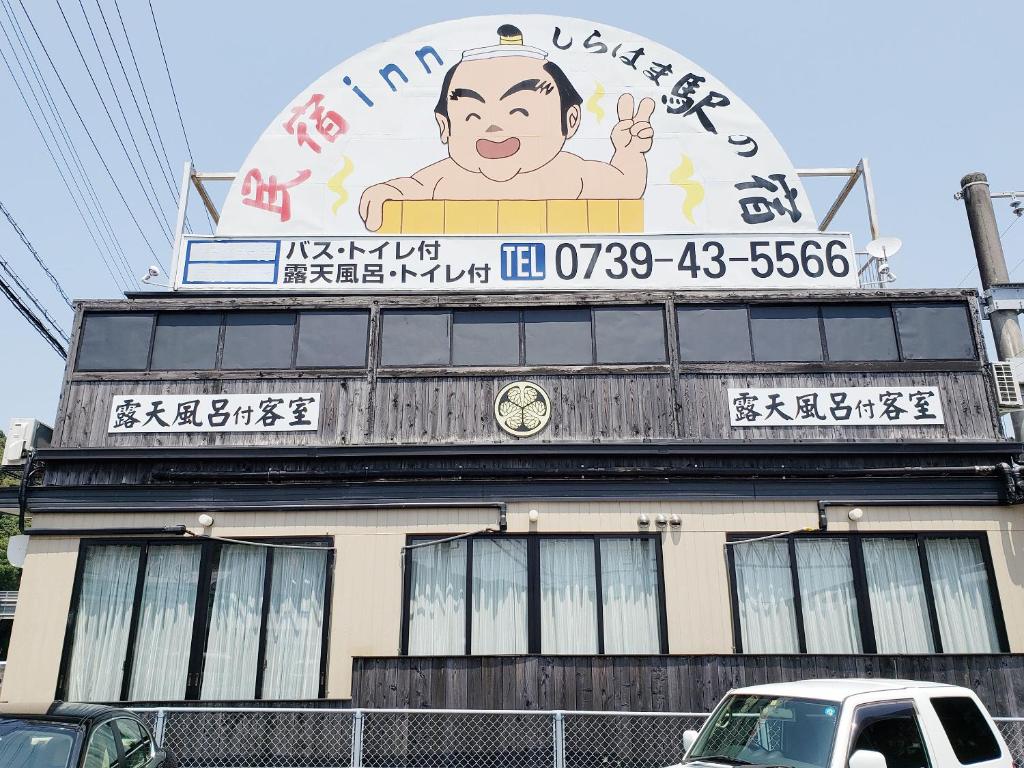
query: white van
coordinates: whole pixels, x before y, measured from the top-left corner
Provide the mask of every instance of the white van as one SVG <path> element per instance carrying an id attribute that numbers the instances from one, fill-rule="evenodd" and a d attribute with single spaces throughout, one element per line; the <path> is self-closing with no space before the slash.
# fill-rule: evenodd
<path id="1" fill-rule="evenodd" d="M 842 680 L 816 680 L 754 686 L 728 692 L 699 732 L 687 731 L 683 738 L 686 753 L 681 766 L 767 766 L 785 768 L 870 768 L 1015 768 L 1013 758 L 986 708 L 970 689 L 950 685 L 887 679 L 850 679 Z"/>

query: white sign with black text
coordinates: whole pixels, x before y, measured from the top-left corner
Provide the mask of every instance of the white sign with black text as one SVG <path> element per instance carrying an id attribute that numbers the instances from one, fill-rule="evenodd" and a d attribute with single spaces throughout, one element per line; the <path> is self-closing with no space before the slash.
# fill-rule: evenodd
<path id="1" fill-rule="evenodd" d="M 236 239 L 185 237 L 173 286 L 180 290 L 293 291 L 339 293 L 506 291 L 615 289 L 646 290 L 726 289 L 733 290 L 855 288 L 858 284 L 853 242 L 848 234 L 820 233 L 757 234 L 705 235 L 523 236 L 410 236 L 290 239 Z"/>
<path id="2" fill-rule="evenodd" d="M 762 388 L 729 388 L 730 424 L 735 427 L 780 426 L 786 427 L 833 426 L 943 425 L 944 416 L 938 390 L 934 385 L 909 387 Z"/>
<path id="3" fill-rule="evenodd" d="M 229 432 L 274 432 L 315 431 L 319 425 L 321 397 L 319 393 L 269 393 L 265 394 L 176 395 L 118 394 L 112 400 L 108 430 L 109 434 L 142 433 Z"/>

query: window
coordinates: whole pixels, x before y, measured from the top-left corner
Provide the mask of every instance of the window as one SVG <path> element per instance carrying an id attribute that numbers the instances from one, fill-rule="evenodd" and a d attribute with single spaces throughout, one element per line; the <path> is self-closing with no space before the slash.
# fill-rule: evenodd
<path id="1" fill-rule="evenodd" d="M 304 368 L 324 368 L 365 367 L 367 355 L 368 314 L 364 311 L 308 311 L 299 313 L 299 327 L 295 367 Z"/>
<path id="2" fill-rule="evenodd" d="M 136 371 L 277 370 L 296 368 L 353 368 L 366 366 L 369 312 L 365 310 L 311 310 L 299 312 L 163 312 L 155 314 L 129 313 L 86 313 L 77 363 L 77 371 Z"/>
<path id="3" fill-rule="evenodd" d="M 113 722 L 119 735 L 123 754 L 122 767 L 127 768 L 146 768 L 151 755 L 152 745 L 151 737 L 138 721 L 128 718 L 117 718 Z"/>
<path id="4" fill-rule="evenodd" d="M 933 697 L 930 702 L 949 740 L 955 754 L 960 763 L 966 765 L 998 759 L 1001 755 L 1001 748 L 989 724 L 973 699 L 965 696 Z"/>
<path id="5" fill-rule="evenodd" d="M 771 362 L 794 361 L 823 361 L 820 324 L 817 305 L 770 306 L 764 305 L 752 305 L 750 311 L 751 334 L 755 360 Z"/>
<path id="6" fill-rule="evenodd" d="M 86 752 L 86 757 L 82 764 L 83 768 L 113 768 L 118 758 L 116 739 L 111 722 L 106 722 L 96 727 L 91 735 Z"/>
<path id="7" fill-rule="evenodd" d="M 660 559 L 660 539 L 655 536 L 503 536 L 477 536 L 433 543 L 430 539 L 411 538 L 406 561 L 406 608 L 402 645 L 404 653 L 415 655 L 559 653 L 666 653 Z"/>
<path id="8" fill-rule="evenodd" d="M 591 311 L 587 309 L 529 309 L 524 311 L 526 365 L 579 365 L 592 364 L 594 359 L 591 325 Z"/>
<path id="9" fill-rule="evenodd" d="M 854 730 L 856 734 L 850 753 L 860 750 L 879 751 L 886 759 L 887 768 L 928 768 L 929 760 L 914 707 L 911 702 L 889 702 L 882 704 L 866 705 L 856 708 Z"/>
<path id="10" fill-rule="evenodd" d="M 458 366 L 518 366 L 521 361 L 519 323 L 521 313 L 517 310 L 455 310 L 453 314 L 452 343 L 452 364 Z"/>
<path id="11" fill-rule="evenodd" d="M 331 554 L 324 540 L 290 540 L 303 548 L 278 548 L 213 542 L 145 541 L 83 544 L 70 621 L 69 640 L 58 687 L 58 697 L 79 701 L 99 701 L 309 699 L 322 695 L 323 639 Z"/>
<path id="12" fill-rule="evenodd" d="M 894 361 L 899 359 L 892 313 L 889 305 L 822 305 L 822 315 L 829 361 Z"/>
<path id="13" fill-rule="evenodd" d="M 923 359 L 973 359 L 977 357 L 966 307 L 963 303 L 896 303 L 894 307 L 904 359 L 908 360 Z"/>
<path id="14" fill-rule="evenodd" d="M 701 362 L 744 362 L 752 360 L 749 323 L 747 307 L 742 305 L 689 305 L 677 307 L 677 312 L 680 360 L 684 361 Z"/>
<path id="15" fill-rule="evenodd" d="M 85 371 L 123 370 L 137 371 L 146 369 L 148 363 L 150 342 L 155 318 L 154 314 L 134 313 L 88 313 L 84 319 L 77 360 L 77 369 Z"/>
<path id="16" fill-rule="evenodd" d="M 381 364 L 387 366 L 448 366 L 450 359 L 450 311 L 404 311 L 392 310 L 382 312 Z"/>
<path id="17" fill-rule="evenodd" d="M 151 366 L 151 370 L 210 370 L 216 367 L 220 330 L 223 317 L 220 313 L 161 313 L 157 319 Z"/>
<path id="18" fill-rule="evenodd" d="M 293 341 L 296 315 L 291 312 L 241 312 L 227 314 L 225 318 L 224 339 L 221 367 L 225 369 L 282 369 L 291 367 Z"/>
<path id="19" fill-rule="evenodd" d="M 856 534 L 835 536 L 787 536 L 745 543 L 740 536 L 729 547 L 737 649 L 749 653 L 986 653 L 1006 651 L 1007 642 L 983 537 L 975 534 L 921 534 L 899 535 Z"/>
<path id="20" fill-rule="evenodd" d="M 594 331 L 597 363 L 665 363 L 666 355 L 664 313 L 660 307 L 650 306 L 646 307 L 598 307 L 593 310 Z"/>

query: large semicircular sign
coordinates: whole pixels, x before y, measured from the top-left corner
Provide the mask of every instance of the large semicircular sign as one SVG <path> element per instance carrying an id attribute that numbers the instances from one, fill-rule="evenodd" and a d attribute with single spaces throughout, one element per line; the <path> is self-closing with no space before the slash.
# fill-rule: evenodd
<path id="1" fill-rule="evenodd" d="M 682 55 L 649 40 L 605 24 L 565 17 L 511 14 L 450 21 L 418 29 L 357 54 L 321 77 L 282 109 L 252 148 L 229 192 L 217 229 L 217 235 L 500 234 L 601 233 L 812 232 L 818 227 L 807 196 L 786 153 L 756 114 L 721 82 Z"/>

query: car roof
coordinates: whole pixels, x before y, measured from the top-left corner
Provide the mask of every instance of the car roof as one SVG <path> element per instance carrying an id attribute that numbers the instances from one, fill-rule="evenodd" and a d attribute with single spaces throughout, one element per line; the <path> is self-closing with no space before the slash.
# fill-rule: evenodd
<path id="1" fill-rule="evenodd" d="M 69 723 L 87 723 L 108 715 L 113 714 L 132 716 L 131 714 L 106 705 L 96 704 L 58 702 L 49 701 L 47 702 L 0 702 L 0 716 L 64 722 Z"/>
<path id="2" fill-rule="evenodd" d="M 774 684 L 758 685 L 736 689 L 732 693 L 800 697 L 836 701 L 860 694 L 942 688 L 961 691 L 958 687 L 940 683 L 895 679 L 873 678 L 851 678 L 849 679 L 816 679 Z"/>

